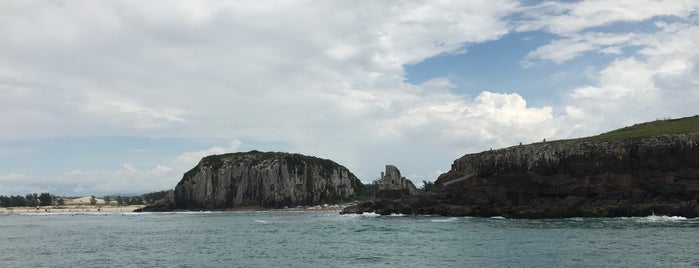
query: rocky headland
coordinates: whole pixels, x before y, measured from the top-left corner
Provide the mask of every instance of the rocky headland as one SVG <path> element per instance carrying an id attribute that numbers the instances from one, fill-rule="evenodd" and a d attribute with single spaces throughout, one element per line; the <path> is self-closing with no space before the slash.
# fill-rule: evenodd
<path id="1" fill-rule="evenodd" d="M 145 207 L 142 211 L 203 210 L 221 210 L 245 207 L 277 208 L 315 205 L 351 200 L 366 189 L 360 180 L 345 167 L 330 160 L 297 154 L 251 151 L 252 152 L 206 156 L 194 168 L 187 172 L 176 186 L 172 195 L 152 206 Z"/>
<path id="2" fill-rule="evenodd" d="M 431 190 L 413 195 L 406 189 L 379 191 L 374 200 L 344 209 L 342 213 L 355 213 L 374 212 L 380 214 L 433 214 L 455 216 L 498 216 L 522 218 L 599 217 L 644 216 L 655 214 L 694 217 L 699 216 L 699 133 L 668 134 L 642 137 L 623 134 L 633 129 L 623 129 L 611 135 L 574 140 L 536 143 L 465 155 L 453 162 L 450 171 L 439 176 Z"/>

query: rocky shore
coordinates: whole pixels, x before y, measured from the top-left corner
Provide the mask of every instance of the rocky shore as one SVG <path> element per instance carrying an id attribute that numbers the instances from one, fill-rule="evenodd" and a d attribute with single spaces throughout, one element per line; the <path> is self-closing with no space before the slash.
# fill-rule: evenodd
<path id="1" fill-rule="evenodd" d="M 473 154 L 468 154 L 454 161 L 450 171 L 438 177 L 432 190 L 424 193 L 412 194 L 405 190 L 392 190 L 380 191 L 372 201 L 345 208 L 342 213 L 356 213 L 373 212 L 381 214 L 433 214 L 455 216 L 500 216 L 518 218 L 601 217 L 644 216 L 655 214 L 695 217 L 699 216 L 699 133 L 663 135 L 642 139 L 586 140 L 558 141 L 516 146 Z"/>

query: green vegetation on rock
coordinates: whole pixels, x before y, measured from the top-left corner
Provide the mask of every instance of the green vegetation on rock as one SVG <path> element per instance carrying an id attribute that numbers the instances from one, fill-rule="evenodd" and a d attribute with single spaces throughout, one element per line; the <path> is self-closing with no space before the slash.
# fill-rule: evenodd
<path id="1" fill-rule="evenodd" d="M 637 124 L 612 131 L 595 136 L 583 138 L 581 140 L 596 141 L 600 141 L 618 139 L 636 139 L 652 137 L 669 134 L 682 134 L 699 132 L 699 116 L 695 116 L 676 119 L 657 120 L 655 121 Z"/>

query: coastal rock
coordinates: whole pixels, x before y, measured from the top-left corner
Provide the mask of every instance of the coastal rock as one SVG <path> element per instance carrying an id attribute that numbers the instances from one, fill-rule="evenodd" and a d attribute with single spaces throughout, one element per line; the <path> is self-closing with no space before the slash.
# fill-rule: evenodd
<path id="1" fill-rule="evenodd" d="M 407 190 L 409 194 L 413 194 L 417 192 L 417 189 L 413 183 L 409 180 L 402 176 L 398 168 L 392 165 L 386 165 L 385 172 L 381 172 L 381 175 L 378 181 L 379 191 L 392 190 L 398 190 L 403 189 Z"/>
<path id="2" fill-rule="evenodd" d="M 597 217 L 644 216 L 655 214 L 699 217 L 699 133 L 664 135 L 640 139 L 588 140 L 579 140 L 548 142 L 524 145 L 466 155 L 454 161 L 450 171 L 439 176 L 432 190 L 424 194 L 377 197 L 371 204 L 362 208 L 362 212 L 418 214 L 433 214 L 459 216 L 501 216 L 519 218 Z M 347 208 L 348 212 L 355 208 Z"/>
<path id="3" fill-rule="evenodd" d="M 165 195 L 163 199 L 157 201 L 145 207 L 134 210 L 134 212 L 167 212 L 171 211 L 176 210 L 174 199 L 174 195 L 173 191 L 168 191 Z"/>
<path id="4" fill-rule="evenodd" d="M 347 168 L 330 160 L 297 154 L 252 151 L 245 153 L 237 153 L 208 156 L 202 159 L 196 167 L 186 173 L 174 190 L 174 205 L 175 209 L 198 210 L 209 210 L 226 209 L 247 206 L 270 208 L 294 207 L 298 205 L 314 205 L 341 201 L 350 199 L 365 187 Z"/>

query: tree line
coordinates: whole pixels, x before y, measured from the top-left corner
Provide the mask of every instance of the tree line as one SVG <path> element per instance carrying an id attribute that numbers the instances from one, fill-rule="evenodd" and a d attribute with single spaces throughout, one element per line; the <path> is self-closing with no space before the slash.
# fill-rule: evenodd
<path id="1" fill-rule="evenodd" d="M 34 193 L 23 195 L 12 195 L 8 196 L 0 195 L 0 207 L 23 207 L 52 206 L 61 206 L 65 205 L 65 197 L 56 196 L 50 193 Z M 165 191 L 161 191 L 153 192 L 137 196 L 104 196 L 105 203 L 110 204 L 113 200 L 118 206 L 133 205 L 142 205 L 151 204 L 159 200 L 164 198 L 167 193 L 172 191 L 170 189 Z M 95 196 L 90 197 L 90 202 L 93 206 L 97 204 L 97 200 Z"/>
<path id="2" fill-rule="evenodd" d="M 34 193 L 32 194 L 28 194 L 24 196 L 19 195 L 7 196 L 0 195 L 0 207 L 19 207 L 26 206 L 30 207 L 43 206 L 48 206 L 56 204 L 59 205 L 63 205 L 65 200 L 61 197 L 57 197 L 49 193 L 42 193 L 40 194 Z"/>

